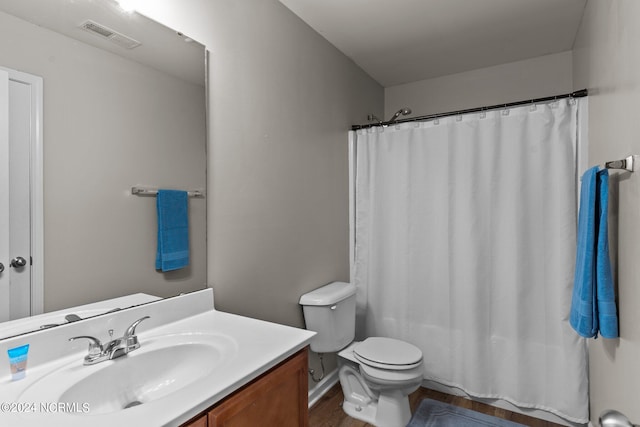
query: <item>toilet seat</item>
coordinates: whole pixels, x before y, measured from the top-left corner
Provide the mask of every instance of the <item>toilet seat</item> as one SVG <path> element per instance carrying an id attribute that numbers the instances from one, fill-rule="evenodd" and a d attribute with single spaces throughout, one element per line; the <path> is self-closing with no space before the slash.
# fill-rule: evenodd
<path id="1" fill-rule="evenodd" d="M 362 342 L 353 349 L 353 353 L 356 359 L 368 367 L 381 369 L 397 371 L 402 370 L 411 370 L 418 367 L 422 364 L 422 353 L 420 349 L 410 344 L 403 341 L 390 338 L 380 337 L 371 337 Z"/>
<path id="2" fill-rule="evenodd" d="M 364 364 L 360 364 L 360 370 L 363 376 L 370 381 L 374 382 L 381 385 L 390 384 L 395 384 L 399 382 L 405 382 L 417 380 L 421 383 L 423 376 L 423 371 L 422 362 L 419 362 L 417 366 L 410 369 L 398 370 L 382 369 Z"/>

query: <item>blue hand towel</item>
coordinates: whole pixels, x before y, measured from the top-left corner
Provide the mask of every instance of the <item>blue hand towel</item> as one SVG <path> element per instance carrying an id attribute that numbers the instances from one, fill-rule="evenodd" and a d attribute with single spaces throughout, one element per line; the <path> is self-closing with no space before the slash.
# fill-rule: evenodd
<path id="1" fill-rule="evenodd" d="M 597 190 L 596 192 L 599 218 L 598 225 L 596 260 L 596 283 L 597 305 L 599 329 L 601 334 L 604 338 L 618 338 L 618 321 L 614 289 L 611 270 L 608 241 L 608 169 L 597 172 Z"/>
<path id="2" fill-rule="evenodd" d="M 188 195 L 186 191 L 168 190 L 159 190 L 157 196 L 158 235 L 158 239 L 156 259 L 156 269 L 161 270 L 164 272 L 180 269 L 189 265 L 189 236 L 188 213 Z"/>
<path id="3" fill-rule="evenodd" d="M 581 182 L 580 202 L 578 220 L 578 230 L 574 284 L 570 316 L 570 323 L 579 335 L 589 338 L 597 336 L 598 326 L 595 281 L 595 259 L 594 255 L 596 238 L 595 230 L 596 218 L 596 178 L 598 167 L 589 168 L 583 175 Z"/>

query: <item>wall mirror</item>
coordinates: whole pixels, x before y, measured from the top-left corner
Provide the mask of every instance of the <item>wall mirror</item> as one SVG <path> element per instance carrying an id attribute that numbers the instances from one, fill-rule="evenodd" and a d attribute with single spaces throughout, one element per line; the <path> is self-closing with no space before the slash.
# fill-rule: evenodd
<path id="1" fill-rule="evenodd" d="M 124 11 L 115 0 L 0 0 L 0 68 L 42 79 L 41 147 L 42 205 L 40 214 L 32 202 L 26 213 L 32 218 L 42 215 L 42 256 L 18 254 L 8 248 L 4 263 L 7 267 L 0 277 L 0 300 L 18 288 L 30 295 L 29 310 L 22 315 L 12 306 L 0 321 L 0 338 L 15 334 L 2 332 L 4 326 L 26 316 L 44 314 L 133 294 L 142 294 L 132 305 L 156 298 L 165 298 L 206 287 L 206 51 L 203 45 L 174 29 L 170 29 L 135 12 Z M 163 273 L 155 269 L 157 222 L 155 197 L 131 194 L 134 186 L 201 191 L 205 197 L 189 197 L 190 265 L 184 269 Z M 33 268 L 40 268 L 41 284 L 35 277 L 26 285 L 7 279 L 19 269 L 7 266 L 9 259 L 19 255 L 33 260 Z M 87 309 L 80 318 L 128 307 L 117 299 L 113 306 Z M 12 125 L 14 107 L 9 104 L 9 133 L 18 126 Z M 9 156 L 9 169 L 19 169 L 13 157 Z M 65 322 L 64 316 L 44 323 L 60 324 Z M 9 91 L 9 102 L 17 98 Z M 0 176 L 0 195 L 4 184 Z"/>

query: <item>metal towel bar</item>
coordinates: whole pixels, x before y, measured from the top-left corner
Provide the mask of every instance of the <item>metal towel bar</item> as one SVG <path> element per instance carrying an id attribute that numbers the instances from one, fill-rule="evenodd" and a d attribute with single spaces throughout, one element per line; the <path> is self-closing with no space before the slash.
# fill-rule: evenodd
<path id="1" fill-rule="evenodd" d="M 131 195 L 150 196 L 156 196 L 158 192 L 158 188 L 148 188 L 139 186 L 135 186 L 131 188 Z M 205 193 L 201 190 L 192 190 L 187 192 L 188 196 L 191 197 L 203 198 Z"/>

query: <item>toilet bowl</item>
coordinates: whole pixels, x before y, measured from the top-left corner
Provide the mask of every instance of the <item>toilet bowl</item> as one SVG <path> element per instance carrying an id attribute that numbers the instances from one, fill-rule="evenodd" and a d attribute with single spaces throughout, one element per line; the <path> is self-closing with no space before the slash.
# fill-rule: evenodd
<path id="1" fill-rule="evenodd" d="M 350 416 L 380 427 L 405 427 L 411 417 L 408 395 L 418 389 L 422 382 L 423 377 L 422 354 L 418 348 L 400 340 L 378 337 L 372 337 L 360 342 L 354 342 L 338 354 L 339 377 L 344 396 L 343 409 Z"/>
<path id="2" fill-rule="evenodd" d="M 311 350 L 317 353 L 338 352 L 339 377 L 344 396 L 343 410 L 352 417 L 380 427 L 405 427 L 411 417 L 408 396 L 420 386 L 423 376 L 423 360 L 421 350 L 405 341 L 382 337 L 371 337 L 359 342 L 353 342 L 355 335 L 355 286 L 348 283 L 334 282 L 301 296 L 299 303 L 303 306 L 304 315 L 307 329 L 317 332 L 310 344 Z"/>

